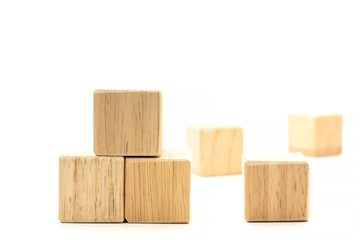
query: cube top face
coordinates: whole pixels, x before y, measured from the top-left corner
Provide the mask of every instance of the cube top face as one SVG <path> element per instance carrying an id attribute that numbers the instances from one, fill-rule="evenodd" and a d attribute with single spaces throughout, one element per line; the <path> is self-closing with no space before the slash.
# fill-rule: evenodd
<path id="1" fill-rule="evenodd" d="M 113 90 L 96 90 L 94 93 L 94 151 L 96 155 L 113 156 L 160 156 L 162 148 L 162 93 L 158 91 Z"/>
<path id="2" fill-rule="evenodd" d="M 153 93 L 157 94 L 162 92 L 159 90 L 127 90 L 111 89 L 98 89 L 93 91 L 95 92 L 93 93 L 101 93 L 99 94 L 106 93 L 104 94 L 109 93 Z"/>
<path id="3" fill-rule="evenodd" d="M 201 176 L 211 176 L 242 173 L 242 161 L 241 163 L 243 147 L 243 131 L 241 127 L 233 126 L 188 126 L 187 132 L 188 138 L 188 147 L 193 151 L 192 160 L 192 166 L 193 172 Z"/>
<path id="4" fill-rule="evenodd" d="M 61 156 L 59 160 L 59 220 L 63 222 L 124 222 L 124 157 L 108 157 L 86 156 Z"/>
<path id="5" fill-rule="evenodd" d="M 69 157 L 73 157 L 71 158 L 78 157 L 94 157 L 96 156 L 93 151 L 89 150 L 84 150 L 80 149 L 82 150 L 73 150 L 69 151 L 61 156 L 60 155 L 60 159 L 62 158 Z"/>
<path id="6" fill-rule="evenodd" d="M 163 150 L 160 156 L 152 159 L 156 161 L 165 160 L 172 160 L 170 159 L 177 160 L 182 160 L 190 163 L 189 158 L 190 160 L 191 152 L 192 151 L 186 150 L 181 150 L 165 149 L 167 150 Z M 136 158 L 139 159 L 139 157 Z"/>
<path id="7" fill-rule="evenodd" d="M 292 152 L 301 152 L 305 155 L 312 156 L 323 156 L 337 154 L 341 153 L 342 131 L 342 116 L 334 114 L 335 115 L 293 115 L 288 116 L 288 127 L 289 149 Z"/>
<path id="8" fill-rule="evenodd" d="M 246 221 L 307 221 L 309 216 L 309 167 L 306 162 L 278 161 L 249 161 L 245 163 L 245 215 Z"/>
<path id="9" fill-rule="evenodd" d="M 243 155 L 243 159 L 246 163 L 247 164 L 251 164 L 260 161 L 264 162 L 268 160 L 269 164 L 276 162 L 303 162 L 305 159 L 303 154 L 299 152 L 295 153 L 291 153 L 285 152 L 287 153 L 244 153 Z"/>
<path id="10" fill-rule="evenodd" d="M 127 157 L 125 175 L 126 180 L 125 187 L 125 218 L 128 222 L 147 223 L 188 223 L 190 218 L 190 178 L 191 172 L 190 161 L 186 159 L 147 158 Z"/>
<path id="11" fill-rule="evenodd" d="M 204 131 L 210 131 L 222 129 L 233 129 L 242 128 L 240 127 L 235 125 L 229 124 L 205 124 L 203 125 L 189 125 L 188 128 Z"/>

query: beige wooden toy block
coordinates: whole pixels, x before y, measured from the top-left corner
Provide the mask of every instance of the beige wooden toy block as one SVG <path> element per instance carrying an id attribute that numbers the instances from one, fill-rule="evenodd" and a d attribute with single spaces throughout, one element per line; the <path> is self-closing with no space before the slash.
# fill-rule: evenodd
<path id="1" fill-rule="evenodd" d="M 232 174 L 238 174 L 242 173 L 242 164 L 243 138 L 243 131 L 241 127 L 233 126 L 188 126 L 187 131 L 187 140 L 188 146 L 192 151 L 192 171 L 201 176 L 210 176 Z"/>
<path id="2" fill-rule="evenodd" d="M 191 171 L 190 162 L 185 154 L 168 150 L 163 152 L 161 156 L 156 158 L 134 157 L 125 157 L 125 219 L 131 223 L 188 223 L 190 218 L 190 179 Z"/>
<path id="3" fill-rule="evenodd" d="M 288 118 L 288 129 L 289 151 L 294 152 L 301 152 L 305 155 L 310 156 L 322 156 L 340 154 L 342 146 L 342 115 L 297 115 L 291 114 Z"/>
<path id="4" fill-rule="evenodd" d="M 87 155 L 61 156 L 59 160 L 59 220 L 62 222 L 124 222 L 124 157 L 102 157 L 91 154 Z"/>
<path id="5" fill-rule="evenodd" d="M 141 91 L 119 90 L 94 90 L 94 114 L 93 118 L 94 128 L 94 151 L 96 155 L 133 156 L 160 156 L 162 148 L 162 93 L 159 91 Z"/>
<path id="6" fill-rule="evenodd" d="M 245 164 L 245 215 L 246 221 L 307 221 L 309 216 L 309 167 L 307 163 L 303 161 L 247 161 Z M 299 160 L 303 159 L 302 154 L 298 158 Z"/>

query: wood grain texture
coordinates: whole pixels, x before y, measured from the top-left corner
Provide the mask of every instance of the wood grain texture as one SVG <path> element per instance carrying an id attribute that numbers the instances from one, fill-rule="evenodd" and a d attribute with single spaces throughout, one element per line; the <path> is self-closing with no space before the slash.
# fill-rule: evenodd
<path id="1" fill-rule="evenodd" d="M 188 223 L 190 218 L 190 179 L 191 171 L 190 162 L 185 155 L 178 152 L 164 151 L 160 157 L 155 158 L 125 157 L 125 218 L 128 222 L 147 223 Z"/>
<path id="2" fill-rule="evenodd" d="M 162 148 L 162 93 L 159 91 L 138 91 L 116 90 L 95 90 L 94 95 L 94 151 L 96 155 L 133 156 L 160 156 Z"/>
<path id="3" fill-rule="evenodd" d="M 63 222 L 124 222 L 124 157 L 108 157 L 86 156 L 61 156 L 59 160 L 59 220 Z"/>
<path id="4" fill-rule="evenodd" d="M 274 161 L 247 161 L 245 164 L 245 215 L 246 221 L 307 221 L 309 216 L 309 167 L 306 162 Z"/>
<path id="5" fill-rule="evenodd" d="M 294 152 L 301 152 L 305 155 L 310 156 L 322 156 L 340 154 L 342 147 L 342 115 L 299 115 L 291 114 L 288 118 L 288 129 L 289 151 Z"/>
<path id="6" fill-rule="evenodd" d="M 210 176 L 232 174 L 238 174 L 242 173 L 242 161 L 243 141 L 243 131 L 241 127 L 233 126 L 188 126 L 187 131 L 187 140 L 188 148 L 192 150 L 192 171 L 201 176 Z"/>

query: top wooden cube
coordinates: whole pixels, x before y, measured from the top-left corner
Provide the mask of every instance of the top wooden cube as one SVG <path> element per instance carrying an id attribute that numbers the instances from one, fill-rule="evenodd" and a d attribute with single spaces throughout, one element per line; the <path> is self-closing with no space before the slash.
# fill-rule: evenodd
<path id="1" fill-rule="evenodd" d="M 93 118 L 94 124 L 94 151 L 96 155 L 138 156 L 157 156 L 161 155 L 162 143 L 162 93 L 158 91 L 108 90 L 94 90 L 94 114 Z"/>
<path id="2" fill-rule="evenodd" d="M 301 152 L 305 155 L 310 156 L 321 156 L 337 154 L 341 153 L 342 131 L 342 115 L 295 115 L 293 114 L 288 116 L 288 129 L 289 151 L 294 152 Z"/>

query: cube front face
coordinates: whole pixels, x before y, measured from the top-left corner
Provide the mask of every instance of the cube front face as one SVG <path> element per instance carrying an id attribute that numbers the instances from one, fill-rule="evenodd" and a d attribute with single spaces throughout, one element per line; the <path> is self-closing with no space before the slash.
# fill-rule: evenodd
<path id="1" fill-rule="evenodd" d="M 162 93 L 159 91 L 147 91 L 95 90 L 94 95 L 94 151 L 96 155 L 140 156 L 160 156 L 162 147 Z"/>
<path id="2" fill-rule="evenodd" d="M 312 156 L 323 156 L 337 154 L 341 154 L 342 130 L 342 115 L 321 115 L 317 116 L 299 115 L 289 115 L 288 120 L 288 129 L 289 151 L 294 152 L 301 152 L 305 155 Z"/>
<path id="3" fill-rule="evenodd" d="M 242 173 L 242 164 L 243 138 L 243 132 L 241 127 L 213 127 L 209 128 L 205 127 L 203 128 L 188 126 L 188 146 L 193 152 L 192 162 L 193 168 L 193 172 L 201 176 L 212 176 L 230 174 L 238 174 Z"/>
<path id="4" fill-rule="evenodd" d="M 245 217 L 247 221 L 307 221 L 309 210 L 309 165 L 305 162 L 285 162 L 263 161 L 249 161 L 245 163 Z"/>
<path id="5" fill-rule="evenodd" d="M 190 218 L 190 178 L 191 172 L 189 160 L 173 159 L 149 158 L 134 158 L 126 157 L 126 165 L 125 176 L 126 180 L 125 187 L 125 218 L 128 222 L 149 223 L 188 223 Z"/>
<path id="6" fill-rule="evenodd" d="M 322 156 L 325 155 L 332 155 L 341 153 L 342 143 L 342 115 L 334 115 L 332 116 L 325 116 L 317 117 L 315 121 L 316 121 L 315 141 L 316 143 L 316 155 Z"/>
<path id="7" fill-rule="evenodd" d="M 124 157 L 108 157 L 86 156 L 62 156 L 59 160 L 59 220 L 63 222 L 124 222 Z"/>

